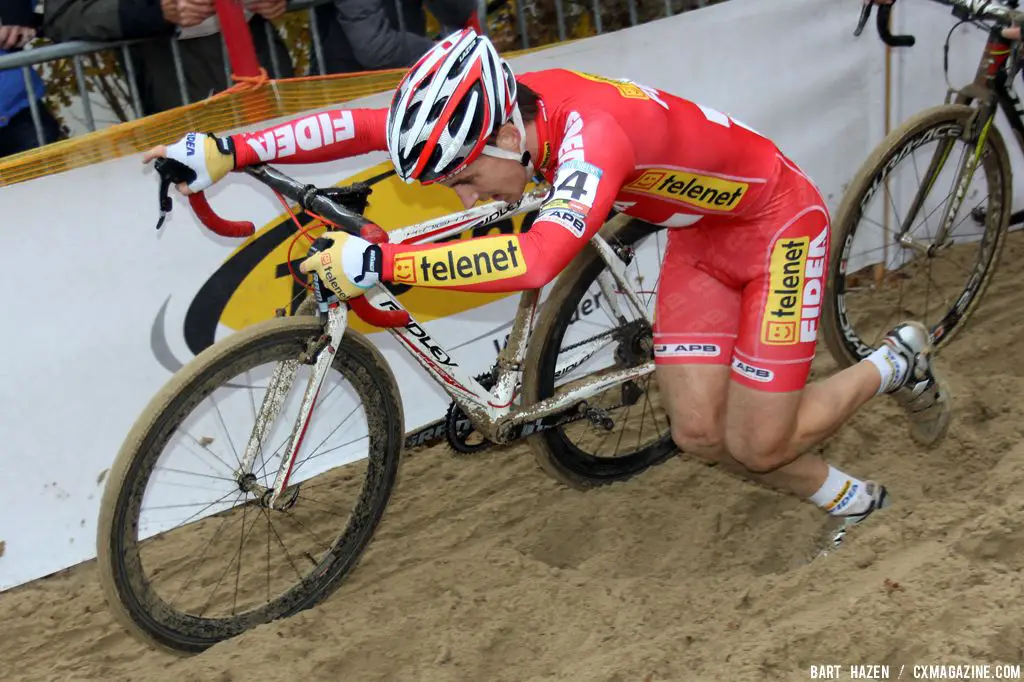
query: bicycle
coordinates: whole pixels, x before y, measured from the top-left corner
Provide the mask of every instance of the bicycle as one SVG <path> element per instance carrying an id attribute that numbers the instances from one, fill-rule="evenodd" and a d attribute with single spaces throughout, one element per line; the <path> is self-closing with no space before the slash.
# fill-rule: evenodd
<path id="1" fill-rule="evenodd" d="M 107 477 L 98 525 L 98 568 L 107 601 L 117 620 L 138 639 L 169 651 L 193 654 L 259 625 L 311 608 L 333 593 L 355 568 L 381 522 L 396 484 L 405 426 L 398 381 L 377 347 L 347 324 L 349 310 L 370 324 L 388 330 L 452 399 L 449 424 L 464 416 L 486 443 L 505 444 L 526 439 L 540 468 L 559 482 L 582 489 L 627 479 L 669 458 L 675 451 L 666 419 L 644 443 L 642 423 L 635 447 L 620 457 L 604 458 L 569 439 L 570 428 L 578 425 L 608 437 L 624 407 L 623 427 L 629 427 L 629 411 L 641 403 L 656 416 L 657 395 L 648 390 L 654 369 L 650 303 L 654 295 L 626 271 L 657 255 L 643 250 L 649 236 L 658 244 L 664 229 L 618 215 L 611 219 L 562 273 L 538 313 L 540 290 L 522 291 L 507 345 L 486 377 L 472 377 L 453 353 L 421 327 L 384 284 L 347 303 L 338 300 L 313 276 L 297 313 L 256 323 L 214 343 L 176 373 L 142 411 L 125 440 Z M 377 241 L 432 243 L 541 207 L 547 191 L 540 187 L 514 203 L 494 202 L 387 233 L 361 216 L 371 192 L 367 185 L 321 188 L 307 185 L 263 164 L 244 171 L 276 192 L 295 219 L 285 197 L 328 226 Z M 355 388 L 356 405 L 302 463 L 296 458 L 324 422 L 312 416 L 330 415 L 325 377 L 332 368 Z M 254 234 L 254 224 L 221 219 L 200 192 L 188 198 L 193 211 L 208 228 L 221 236 L 246 237 Z M 616 328 L 579 341 L 581 300 L 603 307 Z M 277 519 L 319 541 L 318 533 L 331 533 L 326 548 L 290 551 L 271 524 Z M 252 572 L 266 558 L 266 600 L 239 607 L 238 588 L 257 586 Z M 220 476 L 157 465 L 173 438 L 187 464 L 196 460 Z M 226 387 L 250 391 L 249 403 L 232 408 L 209 397 L 214 409 L 194 412 L 214 391 Z M 350 441 L 317 455 L 321 445 L 342 428 L 346 437 L 364 420 L 367 432 L 365 452 Z M 141 522 L 143 501 L 167 503 L 152 510 L 170 514 L 198 509 L 176 530 L 166 518 Z M 207 504 L 183 489 L 198 478 L 211 485 L 219 481 L 229 492 Z M 354 511 L 342 515 L 311 494 L 319 486 L 329 488 L 330 501 L 354 492 Z M 172 205 L 166 191 L 174 178 L 174 163 L 160 158 L 162 222 Z M 167 558 L 173 547 L 194 547 L 206 542 L 191 576 L 182 560 Z M 175 584 L 187 605 L 174 607 L 155 589 L 157 577 Z M 256 401 L 254 371 L 265 361 L 272 364 L 263 401 Z M 322 459 L 300 479 L 301 467 L 329 451 L 345 460 L 340 467 L 325 469 Z M 251 415 L 253 428 L 236 446 L 226 427 Z M 211 572 L 213 558 L 229 547 L 236 553 L 218 578 Z M 243 532 L 235 540 L 222 538 L 224 524 L 241 516 Z M 268 529 L 265 547 L 248 539 L 264 519 Z M 610 360 L 611 367 L 580 375 L 588 362 Z M 298 413 L 291 423 L 277 419 L 297 399 Z M 298 371 L 310 373 L 302 391 L 291 394 Z M 271 573 L 271 555 L 281 555 L 291 564 Z M 287 587 L 271 596 L 271 581 L 286 575 Z M 224 583 L 235 582 L 231 600 L 216 596 Z M 310 255 L 323 248 L 323 241 L 307 235 Z M 160 566 L 147 574 L 142 550 Z M 167 482 L 170 493 L 151 492 L 149 485 Z M 227 615 L 206 615 L 214 606 L 231 610 Z M 177 433 L 195 422 L 200 435 Z M 215 582 L 213 593 L 200 605 L 203 591 Z M 364 417 L 349 421 L 361 405 Z"/>
<path id="2" fill-rule="evenodd" d="M 865 160 L 846 191 L 833 223 L 834 235 L 827 282 L 830 292 L 822 311 L 824 339 L 841 370 L 867 356 L 894 321 L 910 315 L 929 325 L 937 354 L 961 331 L 979 304 L 996 269 L 1011 218 L 1012 172 L 1005 140 L 993 123 L 998 110 L 1003 110 L 1024 152 L 1024 106 L 1010 86 L 1019 69 L 1019 43 L 1002 38 L 1000 30 L 1022 20 L 1016 0 L 1001 4 L 984 0 L 933 0 L 949 7 L 961 23 L 970 22 L 990 30 L 973 82 L 960 89 L 949 87 L 943 104 L 921 111 L 890 132 Z M 909 159 L 913 160 L 918 149 L 936 141 L 926 172 L 901 183 L 889 177 Z M 958 269 L 967 270 L 966 283 L 952 297 L 942 296 L 937 321 L 931 322 L 930 306 L 932 287 L 955 276 Z M 891 47 L 910 47 L 916 42 L 912 35 L 891 35 L 889 24 L 892 5 L 881 5 L 876 15 L 878 34 Z M 927 267 L 926 293 L 902 299 L 905 283 Z M 953 188 L 944 198 L 928 199 L 944 171 L 951 171 Z M 936 212 L 942 222 L 933 236 L 922 236 L 914 222 L 922 214 L 925 227 Z M 977 241 L 955 233 L 968 220 L 985 228 Z M 879 309 L 895 289 L 900 296 L 893 314 L 879 319 Z M 980 167 L 990 190 L 975 204 L 979 190 L 972 185 L 974 173 Z M 906 217 L 900 219 L 895 197 L 912 196 Z M 873 223 L 882 230 L 881 239 L 858 230 L 862 223 Z M 871 5 L 864 6 L 854 35 L 860 35 L 870 15 Z M 956 164 L 948 164 L 959 141 L 965 145 Z M 957 221 L 958 213 L 968 199 L 973 206 Z M 869 207 L 875 196 L 884 196 L 881 207 Z M 947 55 L 944 66 L 948 86 L 948 43 L 952 30 L 946 40 Z M 961 256 L 967 265 L 953 262 Z"/>

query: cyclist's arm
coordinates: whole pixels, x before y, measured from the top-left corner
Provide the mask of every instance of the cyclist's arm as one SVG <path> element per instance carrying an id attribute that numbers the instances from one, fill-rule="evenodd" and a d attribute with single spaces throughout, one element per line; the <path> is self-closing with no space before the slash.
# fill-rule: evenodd
<path id="1" fill-rule="evenodd" d="M 553 184 L 555 191 L 541 208 L 529 231 L 524 234 L 480 237 L 437 244 L 412 245 L 382 244 L 383 266 L 383 280 L 422 286 L 481 292 L 511 292 L 542 287 L 556 277 L 606 221 L 614 200 L 627 175 L 635 166 L 632 146 L 618 122 L 603 112 L 583 113 L 583 131 L 560 157 Z"/>
<path id="2" fill-rule="evenodd" d="M 342 159 L 374 151 L 386 151 L 386 108 L 376 109 L 337 109 L 297 118 L 266 129 L 231 136 L 235 150 L 235 167 L 240 168 L 264 162 L 287 163 L 315 163 Z"/>

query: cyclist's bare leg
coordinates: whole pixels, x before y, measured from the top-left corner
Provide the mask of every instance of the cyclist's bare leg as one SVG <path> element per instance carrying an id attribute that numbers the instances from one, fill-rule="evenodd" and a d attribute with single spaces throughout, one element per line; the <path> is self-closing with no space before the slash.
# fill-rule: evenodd
<path id="1" fill-rule="evenodd" d="M 877 393 L 880 377 L 872 365 L 860 363 L 800 391 L 773 393 L 754 390 L 730 380 L 731 368 L 726 365 L 659 365 L 656 370 L 659 387 L 671 419 L 674 440 L 684 452 L 718 463 L 731 472 L 757 479 L 766 484 L 808 498 L 821 487 L 828 473 L 828 465 L 818 456 L 804 451 L 833 434 L 866 402 Z"/>
<path id="2" fill-rule="evenodd" d="M 859 363 L 823 380 L 809 384 L 803 390 L 783 393 L 759 391 L 735 382 L 730 385 L 726 414 L 725 446 L 730 455 L 752 471 L 762 473 L 762 478 L 771 485 L 782 487 L 803 497 L 809 497 L 821 487 L 828 473 L 828 466 L 822 458 L 806 451 L 832 435 L 851 418 L 856 411 L 877 393 L 880 383 L 879 372 L 871 364 Z"/>

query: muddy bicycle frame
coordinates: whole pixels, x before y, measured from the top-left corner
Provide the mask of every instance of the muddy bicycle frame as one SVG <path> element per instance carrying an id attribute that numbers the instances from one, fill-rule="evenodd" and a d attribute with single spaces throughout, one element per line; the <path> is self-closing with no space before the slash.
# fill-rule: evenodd
<path id="1" fill-rule="evenodd" d="M 1007 0 L 1004 4 L 975 0 L 931 0 L 936 3 L 952 7 L 952 14 L 961 20 L 982 19 L 994 21 L 997 25 L 991 29 L 973 81 L 962 88 L 948 88 L 944 103 L 975 106 L 975 111 L 961 135 L 966 140 L 977 139 L 974 153 L 962 159 L 958 174 L 958 188 L 949 198 L 939 232 L 929 245 L 919 243 L 910 236 L 911 226 L 949 157 L 954 141 L 949 141 L 936 150 L 907 214 L 896 234 L 898 244 L 929 256 L 945 244 L 955 218 L 967 194 L 968 187 L 981 157 L 987 136 L 999 108 L 1004 112 L 1020 148 L 1024 154 L 1024 105 L 1010 85 L 1020 69 L 1020 43 L 1001 37 L 1001 29 L 1024 19 L 1024 14 L 1016 10 L 1018 0 Z M 908 47 L 914 45 L 914 37 L 909 35 L 895 36 L 888 32 L 888 23 L 892 5 L 879 7 L 878 30 L 884 42 L 894 47 Z M 866 20 L 870 5 L 866 5 L 856 35 Z M 898 155 L 891 163 L 895 166 L 903 157 Z M 874 194 L 869 192 L 863 201 L 869 200 Z"/>
<path id="2" fill-rule="evenodd" d="M 506 347 L 498 355 L 494 388 L 488 391 L 455 359 L 455 355 L 425 331 L 382 283 L 374 286 L 362 297 L 346 302 L 316 298 L 325 333 L 302 357 L 277 363 L 236 475 L 246 491 L 268 496 L 271 508 L 287 507 L 296 498 L 299 486 L 288 486 L 318 394 L 345 332 L 349 309 L 371 324 L 387 329 L 466 414 L 476 430 L 493 443 L 505 443 L 558 424 L 566 414 L 578 415 L 587 409 L 586 399 L 612 386 L 650 374 L 654 368 L 653 359 L 635 367 L 600 371 L 578 382 L 565 392 L 524 408 L 513 406 L 541 289 L 522 290 Z M 385 233 L 388 243 L 427 244 L 541 208 L 548 190 L 539 188 L 512 203 L 496 201 Z M 369 221 L 330 199 L 321 189 L 297 181 L 265 164 L 244 169 L 247 174 L 350 234 L 360 235 Z M 252 468 L 291 388 L 300 361 L 313 366 L 273 489 L 258 486 Z M 597 233 L 589 241 L 608 268 L 598 276 L 598 284 L 615 318 L 627 321 L 613 293 L 624 293 L 628 304 L 650 324 L 650 317 L 624 274 L 627 261 Z M 227 221 L 214 214 L 202 193 L 189 196 L 194 213 L 209 229 L 223 236 L 245 237 L 255 232 L 252 223 Z M 558 360 L 554 378 L 564 376 L 596 354 L 610 339 L 599 337 L 574 346 L 573 352 Z M 318 295 L 321 288 L 314 275 L 313 289 Z"/>

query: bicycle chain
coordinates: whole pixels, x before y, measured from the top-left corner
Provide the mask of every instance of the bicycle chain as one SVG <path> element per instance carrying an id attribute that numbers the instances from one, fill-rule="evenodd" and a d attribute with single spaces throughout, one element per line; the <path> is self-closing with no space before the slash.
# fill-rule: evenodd
<path id="1" fill-rule="evenodd" d="M 459 433 L 458 426 L 459 420 L 465 417 L 465 412 L 452 400 L 446 414 L 446 437 L 455 455 L 474 454 L 490 448 L 494 443 L 486 439 L 480 443 L 472 445 L 467 444 L 468 437 L 476 430 L 471 428 L 464 434 Z M 635 404 L 640 396 L 635 396 L 631 401 L 625 397 L 626 386 L 635 386 L 633 381 L 623 383 L 623 401 L 601 408 L 589 408 L 570 414 L 564 414 L 554 423 L 537 428 L 534 433 L 589 418 L 596 427 L 607 423 L 602 420 L 608 419 L 607 412 Z M 581 341 L 562 348 L 560 352 L 566 352 L 601 339 L 621 333 L 623 326 L 593 336 Z M 475 377 L 482 387 L 489 390 L 495 384 L 496 366 L 488 372 Z M 642 324 L 641 319 L 626 325 Z M 605 427 L 607 431 L 613 428 L 614 424 Z"/>

